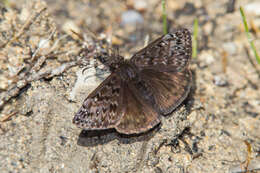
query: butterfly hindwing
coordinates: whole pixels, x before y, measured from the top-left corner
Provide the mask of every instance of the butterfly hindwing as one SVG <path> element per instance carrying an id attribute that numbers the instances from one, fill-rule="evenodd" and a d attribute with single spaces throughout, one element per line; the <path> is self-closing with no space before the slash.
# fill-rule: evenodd
<path id="1" fill-rule="evenodd" d="M 142 133 L 147 131 L 159 123 L 160 123 L 159 115 L 148 102 L 147 102 L 140 96 L 138 91 L 132 83 L 130 82 L 131 83 L 126 83 L 122 86 L 123 88 L 123 103 L 124 107 L 122 113 L 123 115 L 118 123 L 116 127 L 116 130 L 121 133 L 127 134 Z"/>
<path id="2" fill-rule="evenodd" d="M 114 128 L 116 123 L 118 122 L 121 117 L 121 106 L 122 100 L 121 93 L 122 95 L 121 84 L 121 78 L 115 74 L 113 72 L 109 77 L 98 86 L 84 101 L 81 107 L 74 117 L 73 122 L 78 126 L 86 130 Z"/>
<path id="3" fill-rule="evenodd" d="M 167 114 L 173 111 L 187 96 L 189 92 L 191 85 L 191 74 L 189 69 L 185 69 L 179 72 L 159 72 L 155 70 L 149 69 L 145 70 L 144 69 L 141 73 L 142 78 L 146 84 L 149 88 L 153 99 L 149 99 L 153 101 L 154 108 L 158 110 L 161 114 Z"/>
<path id="4" fill-rule="evenodd" d="M 192 47 L 191 37 L 189 31 L 186 29 L 180 29 L 176 31 L 177 32 L 167 34 L 159 38 L 140 51 L 135 54 L 134 55 L 131 59 L 130 61 L 134 64 L 141 69 L 156 69 L 160 71 L 180 71 L 185 68 L 188 64 L 190 57 L 191 57 Z"/>

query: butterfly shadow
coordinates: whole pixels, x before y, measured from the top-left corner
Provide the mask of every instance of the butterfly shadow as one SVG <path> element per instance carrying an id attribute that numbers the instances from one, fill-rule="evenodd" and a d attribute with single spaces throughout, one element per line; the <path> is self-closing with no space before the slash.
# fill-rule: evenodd
<path id="1" fill-rule="evenodd" d="M 95 130 L 82 130 L 78 138 L 77 144 L 81 146 L 88 147 L 92 147 L 108 143 L 113 140 L 117 139 L 121 144 L 129 144 L 142 141 L 149 141 L 149 139 L 151 139 L 160 128 L 160 123 L 153 128 L 149 130 L 146 132 L 138 134 L 133 134 L 129 135 L 118 133 L 115 129 Z"/>
<path id="2" fill-rule="evenodd" d="M 191 113 L 193 105 L 194 105 L 194 96 L 196 92 L 197 88 L 196 83 L 196 72 L 195 70 L 191 70 L 192 78 L 192 82 L 191 86 L 190 91 L 186 99 L 183 101 L 183 105 L 184 105 L 187 112 L 189 114 Z"/>

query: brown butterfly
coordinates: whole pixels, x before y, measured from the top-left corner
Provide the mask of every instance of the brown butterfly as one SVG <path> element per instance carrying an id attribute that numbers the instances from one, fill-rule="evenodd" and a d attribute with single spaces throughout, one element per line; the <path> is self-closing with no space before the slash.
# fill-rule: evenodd
<path id="1" fill-rule="evenodd" d="M 115 128 L 119 133 L 128 134 L 137 134 L 145 132 L 157 125 L 160 121 L 160 115 L 165 115 L 171 113 L 176 107 L 180 105 L 187 96 L 190 90 L 192 77 L 188 66 L 191 55 L 192 45 L 190 32 L 186 29 L 178 29 L 176 32 L 167 34 L 159 38 L 137 53 L 129 60 L 125 60 L 120 55 L 106 60 L 100 59 L 103 63 L 109 67 L 111 74 L 85 99 L 82 106 L 76 114 L 72 122 L 85 130 L 97 130 Z"/>

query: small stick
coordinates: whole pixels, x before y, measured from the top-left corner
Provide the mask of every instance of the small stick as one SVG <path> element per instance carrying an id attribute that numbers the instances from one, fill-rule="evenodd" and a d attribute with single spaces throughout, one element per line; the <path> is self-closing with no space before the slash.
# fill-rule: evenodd
<path id="1" fill-rule="evenodd" d="M 5 115 L 4 116 L 0 118 L 0 122 L 4 122 L 9 120 L 12 116 L 13 116 L 18 112 L 12 112 L 12 113 Z"/>

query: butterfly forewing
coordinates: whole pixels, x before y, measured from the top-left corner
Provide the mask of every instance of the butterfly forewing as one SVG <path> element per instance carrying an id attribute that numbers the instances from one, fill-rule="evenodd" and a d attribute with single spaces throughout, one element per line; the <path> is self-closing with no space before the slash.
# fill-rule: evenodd
<path id="1" fill-rule="evenodd" d="M 188 64 L 191 54 L 192 47 L 191 38 L 189 31 L 186 29 L 180 29 L 176 31 L 177 32 L 167 34 L 159 38 L 140 51 L 135 54 L 134 55 L 131 59 L 130 61 L 134 64 L 141 69 L 155 69 L 159 71 L 180 71 L 185 68 Z"/>
<path id="2" fill-rule="evenodd" d="M 121 78 L 114 73 L 113 73 L 104 81 L 100 84 L 98 88 L 93 91 L 83 102 L 82 106 L 76 114 L 73 120 L 76 125 L 86 130 L 101 129 L 114 128 L 116 123 L 118 122 L 122 114 L 120 114 L 121 110 L 122 97 L 121 83 Z"/>

